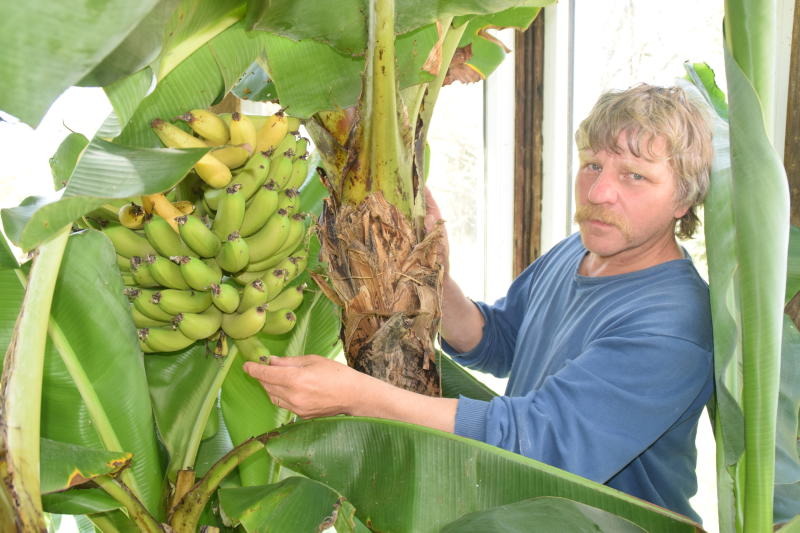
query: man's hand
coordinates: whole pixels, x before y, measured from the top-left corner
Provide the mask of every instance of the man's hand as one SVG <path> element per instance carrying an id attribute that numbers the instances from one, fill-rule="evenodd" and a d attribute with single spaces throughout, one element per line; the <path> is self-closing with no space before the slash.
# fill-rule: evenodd
<path id="1" fill-rule="evenodd" d="M 457 400 L 425 396 L 398 388 L 339 363 L 316 355 L 292 357 L 270 357 L 268 365 L 249 362 L 244 364 L 244 370 L 253 377 L 259 380 L 275 405 L 289 410 L 304 418 L 311 418 L 344 414 L 359 416 L 369 416 L 404 421 L 451 432 L 454 428 Z"/>

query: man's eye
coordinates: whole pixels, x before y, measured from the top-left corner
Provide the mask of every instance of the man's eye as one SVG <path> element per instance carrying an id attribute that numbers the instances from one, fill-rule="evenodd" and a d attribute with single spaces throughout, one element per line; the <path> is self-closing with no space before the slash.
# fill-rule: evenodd
<path id="1" fill-rule="evenodd" d="M 587 163 L 586 168 L 592 171 L 597 172 L 601 172 L 602 168 L 599 164 L 595 163 Z"/>
<path id="2" fill-rule="evenodd" d="M 640 174 L 636 173 L 631 173 L 631 176 L 634 181 L 641 181 L 646 179 L 646 177 Z"/>

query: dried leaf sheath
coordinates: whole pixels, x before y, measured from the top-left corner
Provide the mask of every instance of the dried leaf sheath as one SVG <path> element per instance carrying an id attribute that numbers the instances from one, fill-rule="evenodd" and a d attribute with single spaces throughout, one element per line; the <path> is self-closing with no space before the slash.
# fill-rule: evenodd
<path id="1" fill-rule="evenodd" d="M 337 214 L 328 200 L 321 219 L 322 260 L 329 264 L 330 281 L 336 296 L 343 308 L 343 340 L 348 363 L 351 367 L 408 390 L 434 396 L 440 395 L 440 382 L 435 362 L 434 339 L 441 318 L 440 297 L 443 269 L 439 260 L 443 249 L 443 231 L 437 228 L 418 241 L 408 220 L 378 192 L 371 194 L 359 205 L 344 204 Z"/>

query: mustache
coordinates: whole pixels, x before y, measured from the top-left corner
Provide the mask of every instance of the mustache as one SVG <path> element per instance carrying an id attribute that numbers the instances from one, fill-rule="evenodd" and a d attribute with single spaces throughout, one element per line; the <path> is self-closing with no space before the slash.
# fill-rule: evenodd
<path id="1" fill-rule="evenodd" d="M 586 221 L 593 220 L 599 221 L 603 223 L 612 225 L 621 230 L 624 234 L 628 234 L 628 227 L 626 222 L 620 217 L 614 213 L 597 206 L 589 204 L 578 207 L 575 213 L 574 218 L 575 223 L 579 224 Z"/>

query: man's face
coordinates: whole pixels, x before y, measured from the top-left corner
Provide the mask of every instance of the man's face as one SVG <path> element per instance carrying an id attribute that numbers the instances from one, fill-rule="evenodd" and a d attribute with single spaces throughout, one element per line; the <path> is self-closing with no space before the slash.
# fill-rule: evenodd
<path id="1" fill-rule="evenodd" d="M 616 258 L 635 261 L 639 257 L 660 246 L 670 245 L 674 240 L 674 221 L 686 213 L 687 208 L 676 204 L 676 179 L 667 159 L 664 138 L 658 137 L 652 142 L 650 153 L 643 152 L 648 158 L 636 157 L 627 150 L 626 136 L 624 132 L 618 138 L 618 146 L 623 148 L 620 154 L 607 151 L 596 152 L 585 150 L 580 152 L 580 168 L 577 175 L 575 192 L 577 205 L 575 220 L 579 225 L 584 246 L 592 253 L 603 258 Z"/>

